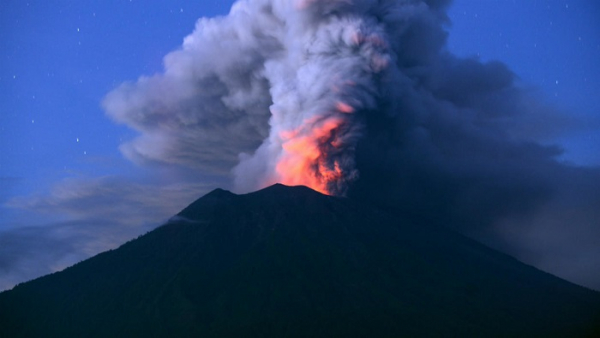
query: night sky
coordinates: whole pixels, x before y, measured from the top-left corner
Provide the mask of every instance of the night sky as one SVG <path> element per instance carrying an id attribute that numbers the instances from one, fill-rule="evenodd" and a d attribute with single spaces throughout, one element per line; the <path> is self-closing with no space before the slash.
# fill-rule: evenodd
<path id="1" fill-rule="evenodd" d="M 198 197 L 216 187 L 232 188 L 229 180 L 213 172 L 131 161 L 123 156 L 120 146 L 136 137 L 137 132 L 107 116 L 102 104 L 107 94 L 123 83 L 163 71 L 163 57 L 180 46 L 184 37 L 193 32 L 197 18 L 227 14 L 233 1 L 114 0 L 58 1 L 4 1 L 0 8 L 0 123 L 0 291 L 16 284 L 66 267 L 99 252 L 115 247 L 160 224 Z M 500 60 L 516 74 L 518 86 L 549 108 L 542 114 L 532 114 L 517 132 L 541 144 L 559 146 L 564 150 L 557 160 L 572 167 L 586 167 L 595 171 L 600 165 L 600 68 L 600 6 L 594 1 L 494 1 L 456 0 L 447 12 L 451 20 L 447 48 L 459 57 L 474 57 L 482 61 Z M 600 277 L 580 272 L 594 267 L 596 260 L 591 259 L 577 269 L 568 270 L 569 263 L 553 265 L 546 262 L 539 265 L 557 275 L 600 290 Z M 533 247 L 532 254 L 519 257 L 534 264 L 539 253 Z M 587 218 L 597 230 L 600 220 Z M 597 231 L 587 235 L 599 236 Z"/>

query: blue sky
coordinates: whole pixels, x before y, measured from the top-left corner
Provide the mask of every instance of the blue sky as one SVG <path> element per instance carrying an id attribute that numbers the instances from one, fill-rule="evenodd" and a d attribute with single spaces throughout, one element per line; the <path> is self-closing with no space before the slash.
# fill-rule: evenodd
<path id="1" fill-rule="evenodd" d="M 124 158 L 118 147 L 135 136 L 136 132 L 112 121 L 104 113 L 101 103 L 106 94 L 125 81 L 135 81 L 140 75 L 150 75 L 162 71 L 162 57 L 179 47 L 185 36 L 191 33 L 198 18 L 227 14 L 233 1 L 169 1 L 165 0 L 13 1 L 4 1 L 0 13 L 0 70 L 0 223 L 0 242 L 12 240 L 7 234 L 9 230 L 62 225 L 88 218 L 75 209 L 88 207 L 85 193 L 73 187 L 109 185 L 112 193 L 126 197 L 113 203 L 127 203 L 128 199 L 141 198 L 149 189 L 161 194 L 193 181 L 192 174 L 170 175 L 168 169 L 137 165 Z M 600 6 L 594 1 L 562 1 L 458 0 L 451 6 L 448 48 L 457 55 L 504 62 L 519 76 L 521 85 L 555 109 L 557 116 L 535 116 L 523 133 L 530 132 L 532 138 L 546 144 L 558 144 L 566 150 L 561 159 L 580 165 L 591 166 L 600 165 L 600 48 Z M 141 211 L 131 217 L 144 226 L 126 231 L 107 242 L 96 243 L 78 255 L 61 261 L 57 268 L 70 264 L 99 248 L 112 247 L 146 230 L 219 183 L 207 180 L 197 186 L 188 184 L 188 191 L 173 198 L 162 210 L 146 218 Z M 125 213 L 107 208 L 106 220 L 124 219 Z M 44 252 L 30 252 L 32 262 Z M 51 210 L 58 200 L 69 203 Z M 15 277 L 1 287 L 6 287 L 23 277 Z M 61 241 L 76 240 L 81 237 L 65 236 Z M 159 200 L 151 200 L 146 205 L 161 205 Z M 16 251 L 10 259 L 21 259 Z M 18 276 L 33 277 L 36 273 L 22 274 Z M 94 215 L 94 221 L 101 221 L 100 215 Z M 104 231 L 122 232 L 113 228 Z"/>
<path id="2" fill-rule="evenodd" d="M 184 37 L 192 31 L 198 17 L 227 13 L 229 5 L 225 2 L 157 1 L 32 1 L 28 2 L 10 2 L 8 9 L 1 12 L 2 31 L 10 33 L 1 40 L 3 53 L 0 65 L 2 96 L 0 100 L 2 140 L 1 177 L 15 178 L 3 191 L 7 195 L 36 192 L 63 178 L 79 175 L 98 175 L 127 174 L 138 169 L 123 160 L 118 150 L 121 140 L 133 137 L 131 131 L 110 121 L 105 115 L 100 105 L 102 98 L 112 89 L 122 82 L 136 79 L 143 74 L 152 74 L 161 70 L 163 56 L 180 45 Z"/>
<path id="3" fill-rule="evenodd" d="M 7 33 L 0 37 L 1 58 L 0 67 L 0 204 L 0 241 L 7 247 L 24 240 L 28 246 L 45 246 L 38 241 L 57 242 L 46 250 L 55 251 L 70 244 L 55 240 L 57 235 L 46 238 L 15 239 L 11 232 L 39 233 L 66 222 L 89 218 L 64 209 L 34 212 L 22 207 L 6 206 L 17 198 L 38 198 L 53 196 L 66 185 L 72 184 L 80 187 L 88 182 L 115 178 L 129 184 L 146 180 L 160 181 L 155 172 L 132 164 L 121 155 L 118 145 L 134 136 L 134 132 L 115 123 L 105 116 L 101 103 L 104 96 L 122 82 L 134 80 L 143 75 L 161 71 L 163 56 L 180 46 L 184 37 L 193 31 L 196 20 L 200 17 L 227 13 L 231 4 L 223 1 L 143 1 L 112 0 L 106 1 L 10 1 L 0 12 L 0 30 Z M 5 288 L 19 281 L 53 271 L 47 265 L 58 264 L 56 268 L 62 268 L 86 256 L 73 257 L 62 263 L 41 260 L 44 255 L 53 256 L 51 252 L 3 252 L 5 259 L 14 261 L 14 265 L 28 265 L 16 272 L 7 271 L 8 278 L 0 288 Z M 143 222 L 132 221 L 155 226 L 187 202 L 180 201 Z M 136 227 L 98 250 L 114 246 L 146 230 Z M 187 195 L 188 202 L 204 193 L 203 188 Z M 120 232 L 114 228 L 96 236 L 101 237 Z M 112 215 L 115 210 L 111 209 L 105 212 Z M 47 266 L 37 271 L 35 266 Z M 60 262 L 60 255 L 53 259 Z"/>
<path id="4" fill-rule="evenodd" d="M 600 165 L 600 88 L 600 45 L 600 4 L 594 1 L 507 1 L 499 0 L 481 1 L 456 1 L 449 13 L 453 22 L 449 39 L 449 49 L 461 56 L 478 56 L 483 60 L 499 60 L 505 63 L 520 77 L 524 84 L 536 91 L 547 103 L 556 107 L 564 114 L 572 116 L 581 121 L 581 126 L 556 134 L 550 134 L 543 140 L 548 143 L 558 143 L 566 149 L 563 159 L 584 165 Z"/>

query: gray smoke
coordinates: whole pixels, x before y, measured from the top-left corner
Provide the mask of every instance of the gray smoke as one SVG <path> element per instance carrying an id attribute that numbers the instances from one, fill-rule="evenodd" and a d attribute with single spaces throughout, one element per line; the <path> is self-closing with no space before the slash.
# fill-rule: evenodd
<path id="1" fill-rule="evenodd" d="M 600 247 L 591 243 L 599 241 L 600 169 L 578 168 L 557 161 L 562 149 L 538 143 L 523 130 L 531 130 L 531 119 L 556 118 L 557 113 L 521 88 L 516 77 L 503 63 L 458 58 L 446 50 L 448 0 L 239 0 L 226 17 L 199 20 L 194 32 L 186 38 L 181 49 L 165 57 L 165 72 L 122 85 L 107 96 L 104 103 L 108 116 L 141 132 L 139 137 L 121 147 L 125 156 L 139 163 L 160 163 L 196 170 L 201 173 L 229 178 L 235 191 L 246 192 L 277 182 L 303 184 L 289 168 L 309 169 L 315 179 L 328 178 L 327 190 L 383 206 L 415 222 L 449 226 L 513 254 L 526 261 L 580 283 L 600 289 L 598 262 L 590 257 L 600 257 Z M 571 265 L 556 260 L 562 251 Z M 312 160 L 308 167 L 301 158 Z"/>
<path id="2" fill-rule="evenodd" d="M 322 177 L 321 170 L 332 171 L 338 167 L 343 177 L 329 189 L 342 194 L 357 175 L 354 160 L 354 149 L 363 129 L 363 120 L 356 112 L 376 109 L 384 79 L 393 73 L 394 55 L 387 26 L 401 30 L 408 18 L 428 11 L 428 6 L 419 2 L 412 3 L 365 1 L 237 1 L 227 17 L 199 20 L 195 31 L 185 39 L 182 49 L 165 57 L 165 73 L 140 79 L 134 84 L 124 84 L 105 98 L 106 112 L 117 121 L 132 126 L 143 135 L 122 147 L 123 154 L 137 162 L 157 162 L 180 165 L 223 174 L 233 169 L 237 190 L 248 191 L 282 180 L 281 172 L 277 172 L 277 163 L 296 160 L 285 145 L 291 133 L 296 138 L 315 138 L 313 131 L 323 127 L 326 135 L 310 142 L 323 156 L 323 168 L 309 168 Z"/>

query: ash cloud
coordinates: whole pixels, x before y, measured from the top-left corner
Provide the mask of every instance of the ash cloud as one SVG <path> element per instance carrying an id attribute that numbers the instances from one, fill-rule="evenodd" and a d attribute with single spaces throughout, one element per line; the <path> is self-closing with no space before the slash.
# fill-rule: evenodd
<path id="1" fill-rule="evenodd" d="M 41 215 L 52 221 L 36 226 L 18 226 L 0 231 L 0 291 L 11 288 L 17 284 L 51 273 L 58 271 L 106 250 L 113 249 L 133 238 L 151 230 L 182 209 L 200 195 L 209 191 L 211 187 L 200 183 L 174 184 L 168 185 L 132 183 L 121 178 L 112 177 L 84 178 L 66 180 L 55 186 L 49 195 L 30 196 L 10 199 L 4 206 L 16 210 L 22 210 L 31 219 L 32 215 Z"/>
<path id="2" fill-rule="evenodd" d="M 327 155 L 327 164 L 340 163 L 345 178 L 332 191 L 382 205 L 413 221 L 452 227 L 558 275 L 600 290 L 600 276 L 597 259 L 600 250 L 591 243 L 600 239 L 600 197 L 600 168 L 580 168 L 559 162 L 561 147 L 542 145 L 527 130 L 550 130 L 558 135 L 562 126 L 545 127 L 558 121 L 573 121 L 535 98 L 503 63 L 456 57 L 445 48 L 449 21 L 445 12 L 451 1 L 356 0 L 352 1 L 320 0 L 279 1 L 275 0 L 238 0 L 227 17 L 199 20 L 194 32 L 185 38 L 182 48 L 165 57 L 165 72 L 124 84 L 107 95 L 104 104 L 108 116 L 141 132 L 139 137 L 121 146 L 124 154 L 135 162 L 174 165 L 228 178 L 237 192 L 247 192 L 277 181 L 277 163 L 286 157 L 282 132 L 312 130 L 331 118 L 341 119 L 336 147 L 319 149 Z M 340 102 L 352 107 L 350 115 L 345 107 Z"/>

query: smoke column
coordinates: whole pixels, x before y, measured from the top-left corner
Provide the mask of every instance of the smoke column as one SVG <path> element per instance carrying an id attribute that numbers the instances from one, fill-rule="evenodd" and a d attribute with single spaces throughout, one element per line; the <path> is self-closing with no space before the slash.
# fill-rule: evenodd
<path id="1" fill-rule="evenodd" d="M 292 185 L 306 185 L 324 193 L 344 195 L 350 184 L 359 177 L 354 158 L 357 143 L 364 130 L 363 111 L 376 109 L 382 80 L 393 66 L 395 56 L 385 29 L 415 12 L 428 10 L 422 2 L 325 0 L 319 1 L 282 1 L 248 0 L 237 2 L 227 17 L 200 20 L 194 33 L 186 38 L 182 50 L 171 53 L 165 60 L 166 71 L 163 75 L 140 79 L 137 85 L 125 84 L 107 96 L 105 106 L 109 115 L 119 122 L 126 123 L 142 132 L 143 136 L 122 147 L 123 153 L 136 162 L 160 162 L 208 169 L 206 162 L 221 163 L 221 159 L 233 168 L 237 190 L 250 191 L 277 182 Z M 205 158 L 207 145 L 219 142 L 232 143 L 229 147 Z M 240 154 L 238 162 L 232 158 L 234 153 Z M 189 148 L 190 143 L 197 143 L 195 149 Z"/>
<path id="2" fill-rule="evenodd" d="M 270 85 L 270 93 L 272 100 L 269 136 L 252 156 L 243 156 L 241 162 L 234 170 L 237 186 L 252 189 L 278 182 L 290 185 L 306 185 L 320 192 L 339 195 L 345 194 L 349 184 L 358 178 L 354 157 L 355 148 L 364 128 L 358 111 L 374 108 L 378 90 L 378 76 L 385 72 L 393 58 L 382 23 L 377 21 L 373 15 L 361 15 L 366 10 L 374 10 L 375 2 L 329 1 L 282 1 L 264 4 L 272 7 L 273 14 L 283 24 L 277 28 L 275 39 L 282 48 L 264 63 L 264 75 Z M 241 2 L 235 10 L 245 11 L 256 7 L 256 2 Z M 254 175 L 264 162 L 267 166 L 261 168 L 257 178 L 247 176 L 246 172 Z"/>

